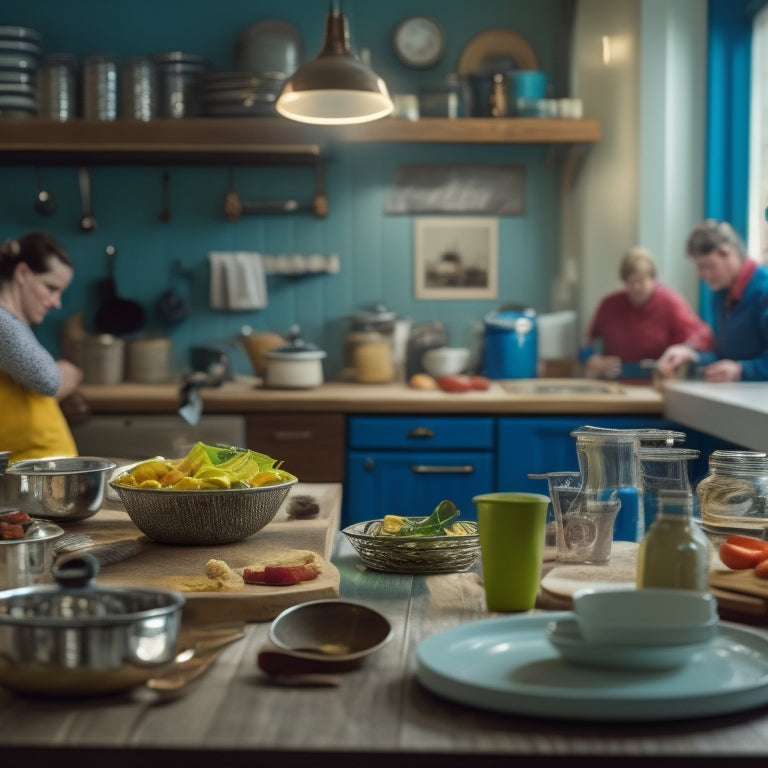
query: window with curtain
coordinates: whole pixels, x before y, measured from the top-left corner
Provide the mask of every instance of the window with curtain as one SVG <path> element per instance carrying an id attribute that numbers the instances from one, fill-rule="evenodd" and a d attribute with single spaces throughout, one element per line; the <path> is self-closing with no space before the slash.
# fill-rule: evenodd
<path id="1" fill-rule="evenodd" d="M 749 188 L 747 245 L 750 256 L 764 263 L 768 263 L 768 50 L 768 4 L 754 16 L 752 34 L 752 45 L 750 109 Z"/>

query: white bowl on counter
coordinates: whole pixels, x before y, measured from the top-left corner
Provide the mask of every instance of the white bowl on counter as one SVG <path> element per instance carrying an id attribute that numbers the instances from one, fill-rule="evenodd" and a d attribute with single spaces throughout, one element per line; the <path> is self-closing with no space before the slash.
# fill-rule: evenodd
<path id="1" fill-rule="evenodd" d="M 438 347 L 425 352 L 421 360 L 426 372 L 435 378 L 446 375 L 452 375 L 459 374 L 465 371 L 469 363 L 470 357 L 470 349 L 461 347 Z"/>

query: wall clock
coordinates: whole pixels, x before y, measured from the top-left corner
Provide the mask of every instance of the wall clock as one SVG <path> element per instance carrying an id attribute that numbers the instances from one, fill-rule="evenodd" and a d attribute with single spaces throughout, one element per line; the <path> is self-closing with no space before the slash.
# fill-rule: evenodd
<path id="1" fill-rule="evenodd" d="M 393 37 L 393 44 L 395 52 L 400 61 L 411 68 L 423 69 L 428 68 L 437 63 L 443 54 L 445 45 L 445 40 L 443 30 L 437 21 L 431 17 L 420 15 L 412 15 L 401 20 L 395 29 Z"/>

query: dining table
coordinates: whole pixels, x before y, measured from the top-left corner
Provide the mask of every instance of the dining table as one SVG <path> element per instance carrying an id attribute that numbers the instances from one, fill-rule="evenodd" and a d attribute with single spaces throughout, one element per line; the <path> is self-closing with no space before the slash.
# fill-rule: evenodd
<path id="1" fill-rule="evenodd" d="M 382 572 L 367 568 L 340 530 L 333 539 L 331 561 L 339 573 L 339 597 L 373 607 L 392 624 L 391 640 L 352 669 L 341 672 L 326 684 L 268 675 L 257 666 L 257 655 L 267 641 L 271 621 L 247 621 L 243 638 L 224 647 L 206 673 L 172 696 L 142 687 L 109 696 L 51 698 L 27 696 L 0 689 L 0 766 L 76 765 L 80 768 L 149 768 L 153 766 L 257 767 L 316 766 L 461 766 L 534 765 L 657 764 L 660 760 L 679 758 L 700 763 L 768 758 L 768 705 L 712 716 L 686 716 L 684 701 L 673 718 L 580 718 L 578 700 L 565 717 L 560 703 L 551 714 L 501 711 L 435 694 L 417 676 L 417 651 L 428 639 L 441 648 L 441 637 L 466 627 L 488 627 L 499 621 L 560 615 L 562 606 L 540 602 L 531 612 L 495 615 L 486 609 L 480 562 L 468 571 L 418 574 Z M 752 621 L 747 631 L 768 637 L 761 620 Z M 600 694 L 601 674 L 594 670 L 594 696 Z M 593 692 L 587 687 L 580 696 L 588 701 Z M 504 676 L 505 660 L 499 660 L 499 676 Z M 504 652 L 514 655 L 514 644 Z"/>

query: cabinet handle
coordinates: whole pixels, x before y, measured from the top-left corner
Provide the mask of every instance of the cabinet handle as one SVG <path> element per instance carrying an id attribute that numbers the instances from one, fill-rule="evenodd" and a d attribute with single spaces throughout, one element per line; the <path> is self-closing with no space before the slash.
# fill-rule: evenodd
<path id="1" fill-rule="evenodd" d="M 278 430 L 274 432 L 274 438 L 279 441 L 289 441 L 308 440 L 312 438 L 312 430 Z"/>
<path id="2" fill-rule="evenodd" d="M 420 426 L 414 428 L 406 437 L 413 438 L 432 438 L 436 435 L 433 430 L 426 427 Z"/>
<path id="3" fill-rule="evenodd" d="M 474 472 L 474 465 L 465 465 L 457 466 L 447 465 L 443 466 L 439 465 L 413 465 L 410 470 L 416 474 L 470 474 Z"/>

